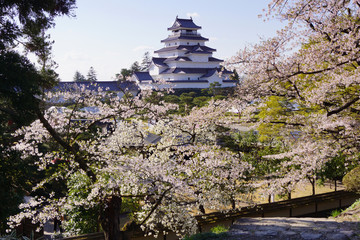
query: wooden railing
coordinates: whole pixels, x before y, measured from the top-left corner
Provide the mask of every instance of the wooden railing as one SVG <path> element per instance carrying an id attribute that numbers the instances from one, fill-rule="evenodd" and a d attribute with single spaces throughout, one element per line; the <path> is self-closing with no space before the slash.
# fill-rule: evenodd
<path id="1" fill-rule="evenodd" d="M 284 211 L 286 212 L 285 216 L 288 217 L 297 216 L 301 216 L 309 213 L 309 208 L 307 208 L 307 212 L 302 212 L 301 208 L 311 207 L 310 212 L 316 213 L 321 205 L 324 203 L 333 203 L 327 206 L 329 207 L 334 206 L 334 208 L 340 208 L 349 206 L 355 200 L 360 197 L 360 195 L 350 192 L 343 191 L 339 191 L 303 197 L 287 200 L 269 203 L 255 205 L 255 206 L 244 207 L 231 212 L 217 212 L 196 216 L 199 226 L 200 231 L 209 229 L 209 227 L 226 221 L 231 222 L 237 218 L 246 217 L 263 217 L 269 214 L 273 213 L 273 216 L 284 216 Z M 102 233 L 93 233 L 74 237 L 64 238 L 64 240 L 104 240 L 104 234 Z M 133 239 L 140 239 L 141 233 L 136 233 L 136 235 Z M 276 212 L 281 212 L 281 214 L 276 215 Z M 297 209 L 296 214 L 292 211 Z M 323 206 L 320 210 L 325 210 Z M 169 239 L 164 237 L 163 239 Z"/>

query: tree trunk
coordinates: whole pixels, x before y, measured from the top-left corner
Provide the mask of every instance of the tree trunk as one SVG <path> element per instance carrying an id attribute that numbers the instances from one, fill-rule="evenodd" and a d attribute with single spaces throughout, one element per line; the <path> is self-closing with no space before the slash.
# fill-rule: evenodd
<path id="1" fill-rule="evenodd" d="M 120 214 L 122 201 L 120 197 L 116 196 L 111 196 L 106 199 L 104 203 L 102 214 L 102 219 L 101 224 L 104 232 L 105 240 L 125 240 L 129 239 L 125 236 L 124 232 L 120 231 Z"/>
<path id="2" fill-rule="evenodd" d="M 315 186 L 316 182 L 315 178 L 313 178 L 312 185 L 312 195 L 315 195 L 316 194 L 315 190 Z"/>

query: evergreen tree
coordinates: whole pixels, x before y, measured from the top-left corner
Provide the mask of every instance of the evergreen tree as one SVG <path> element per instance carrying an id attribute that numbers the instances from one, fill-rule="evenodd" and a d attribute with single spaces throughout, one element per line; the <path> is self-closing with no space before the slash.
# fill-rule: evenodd
<path id="1" fill-rule="evenodd" d="M 143 70 L 142 69 L 138 62 L 139 61 L 135 61 L 131 66 L 130 69 L 132 72 L 133 73 L 139 71 Z"/>
<path id="2" fill-rule="evenodd" d="M 78 71 L 76 71 L 74 76 L 73 79 L 76 83 L 77 82 L 86 81 L 86 80 L 85 76 Z"/>
<path id="3" fill-rule="evenodd" d="M 233 80 L 237 81 L 237 84 L 239 84 L 239 80 L 240 80 L 239 76 L 235 68 L 233 71 L 233 73 L 234 74 L 230 75 L 230 79 Z"/>
<path id="4" fill-rule="evenodd" d="M 87 79 L 85 80 L 92 82 L 96 82 L 97 80 L 96 72 L 92 66 L 91 66 L 89 70 L 87 75 Z"/>
<path id="5" fill-rule="evenodd" d="M 152 59 L 149 52 L 148 51 L 144 53 L 143 59 L 141 65 L 141 71 L 149 71 L 149 69 Z"/>

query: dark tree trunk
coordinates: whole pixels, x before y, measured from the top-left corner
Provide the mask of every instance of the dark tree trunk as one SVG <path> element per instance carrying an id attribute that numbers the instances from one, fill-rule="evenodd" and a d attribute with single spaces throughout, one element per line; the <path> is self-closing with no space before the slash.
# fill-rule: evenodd
<path id="1" fill-rule="evenodd" d="M 203 205 L 199 205 L 199 209 L 202 214 L 206 214 L 206 213 L 205 209 Z"/>
<path id="2" fill-rule="evenodd" d="M 316 182 L 315 178 L 313 178 L 312 183 L 312 195 L 315 195 L 316 194 L 315 190 L 315 186 Z"/>
<path id="3" fill-rule="evenodd" d="M 102 219 L 101 224 L 104 231 L 105 240 L 125 240 L 129 239 L 125 236 L 124 232 L 120 231 L 120 215 L 122 200 L 120 197 L 116 196 L 111 196 L 106 199 L 103 206 L 102 217 Z"/>
<path id="4" fill-rule="evenodd" d="M 236 208 L 236 202 L 234 198 L 231 199 L 232 209 L 235 210 Z"/>
<path id="5" fill-rule="evenodd" d="M 337 182 L 336 178 L 334 183 L 335 191 L 337 191 Z"/>

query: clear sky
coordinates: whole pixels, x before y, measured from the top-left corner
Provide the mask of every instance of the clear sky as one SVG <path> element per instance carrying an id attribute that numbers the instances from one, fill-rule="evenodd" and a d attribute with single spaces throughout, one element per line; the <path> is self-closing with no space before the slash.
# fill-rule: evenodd
<path id="1" fill-rule="evenodd" d="M 218 58 L 225 59 L 229 58 L 246 45 L 259 42 L 260 37 L 272 37 L 281 26 L 280 22 L 276 20 L 265 22 L 257 16 L 263 13 L 263 9 L 267 7 L 268 0 L 223 0 L 219 1 L 207 0 L 182 0 L 178 1 L 160 0 L 77 0 L 77 7 L 74 11 L 77 17 L 61 17 L 56 19 L 56 27 L 48 31 L 55 42 L 53 46 L 53 57 L 58 65 L 57 71 L 60 76 L 61 81 L 72 81 L 75 71 L 80 71 L 85 77 L 91 65 L 97 73 L 98 80 L 113 80 L 115 74 L 120 72 L 121 68 L 129 68 L 134 61 L 141 62 L 143 54 L 148 50 L 153 56 L 153 51 L 164 47 L 160 41 L 169 35 L 167 28 L 172 25 L 176 17 L 187 18 L 191 16 L 196 24 L 203 28 L 199 31 L 204 37 L 209 38 L 207 46 L 217 49 L 213 56 Z"/>

